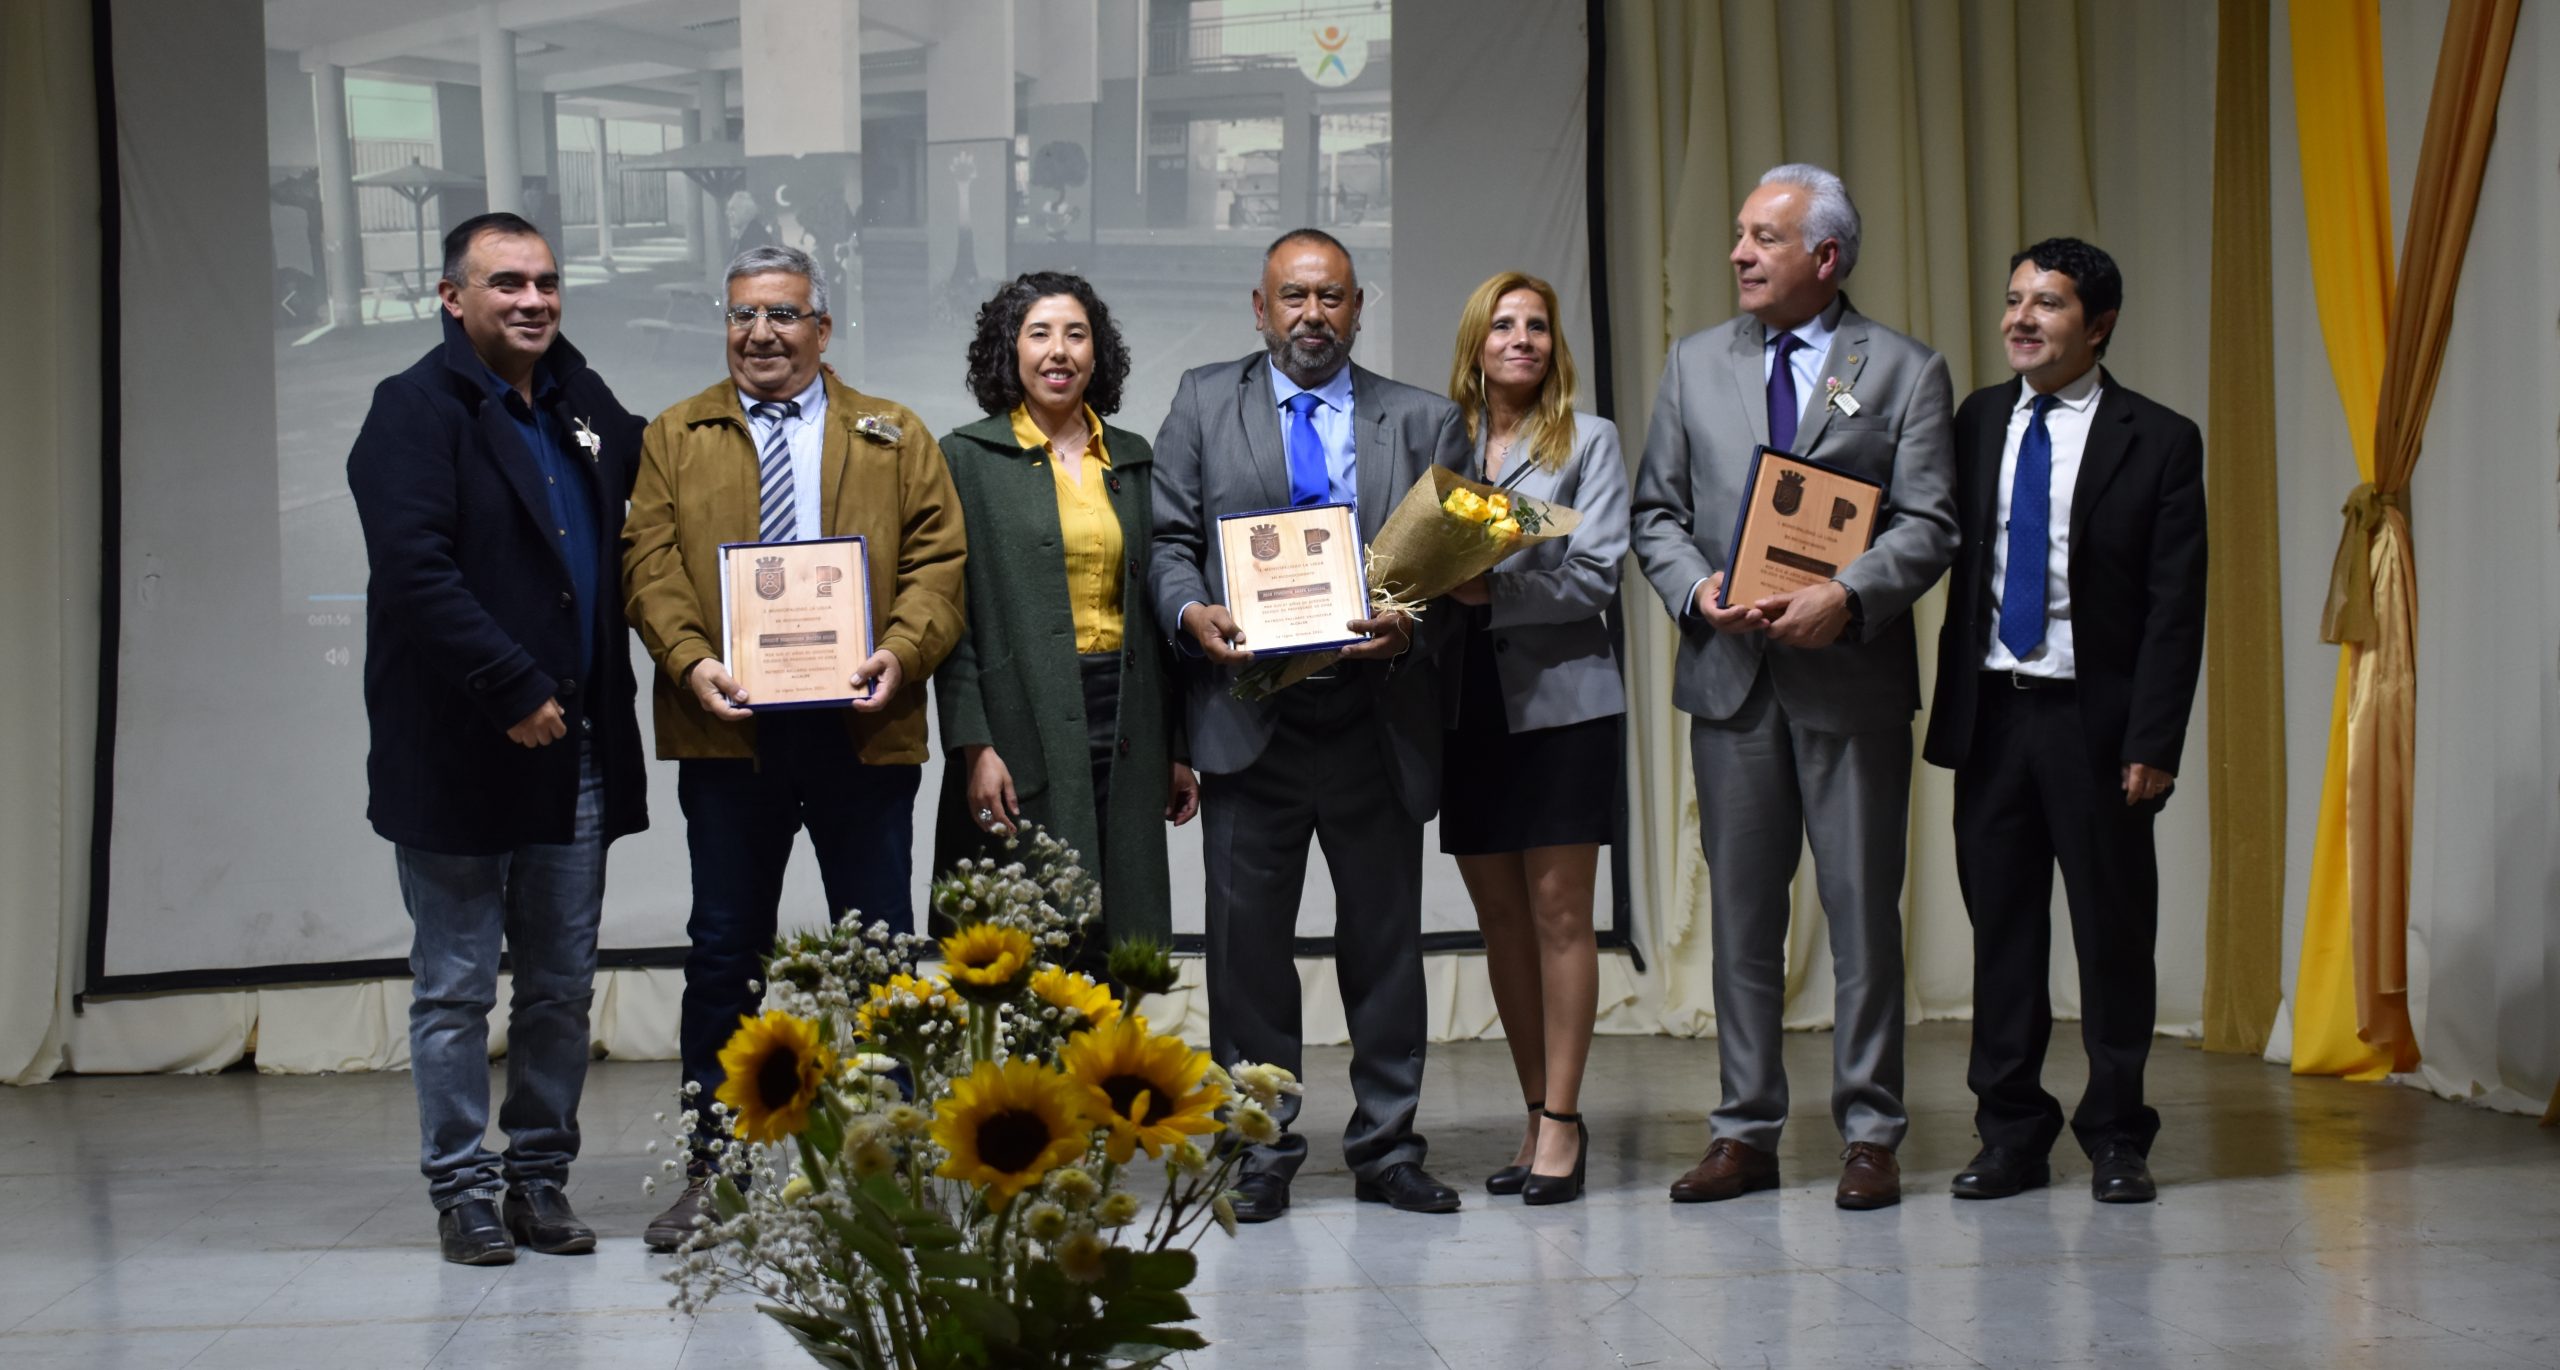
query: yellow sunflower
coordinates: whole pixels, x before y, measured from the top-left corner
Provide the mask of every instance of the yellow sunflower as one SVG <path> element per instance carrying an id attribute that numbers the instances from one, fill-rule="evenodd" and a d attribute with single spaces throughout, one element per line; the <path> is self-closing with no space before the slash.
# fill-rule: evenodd
<path id="1" fill-rule="evenodd" d="M 937 978 L 923 978 L 901 973 L 886 982 L 869 985 L 868 1000 L 857 1008 L 857 1032 L 867 1040 L 879 1040 L 885 1025 L 905 1013 L 929 1014 L 938 1011 L 950 1013 L 956 1020 L 966 1021 L 966 1007 L 959 1003 L 948 984 Z"/>
<path id="2" fill-rule="evenodd" d="M 977 923 L 964 928 L 941 941 L 948 976 L 953 986 L 965 995 L 977 998 L 1004 998 L 1018 991 L 1034 962 L 1035 948 L 1030 933 L 1018 928 L 991 923 Z"/>
<path id="3" fill-rule="evenodd" d="M 1041 1002 L 1052 1007 L 1081 1014 L 1083 1027 L 1099 1027 L 1120 1017 L 1121 1006 L 1105 987 L 1085 975 L 1056 967 L 1044 967 L 1034 972 L 1029 988 Z"/>
<path id="4" fill-rule="evenodd" d="M 1015 1194 L 1038 1183 L 1050 1170 L 1080 1158 L 1089 1146 L 1093 1124 L 1088 1117 L 1084 1089 L 1052 1068 L 1019 1059 L 1001 1063 L 981 1061 L 967 1078 L 952 1082 L 949 1096 L 940 1102 L 930 1136 L 949 1156 L 936 1172 L 941 1177 L 968 1182 L 986 1189 L 990 1208 L 1002 1209 Z"/>
<path id="5" fill-rule="evenodd" d="M 775 1009 L 758 1018 L 741 1016 L 741 1025 L 717 1058 L 726 1076 L 714 1097 L 732 1111 L 735 1135 L 751 1141 L 770 1143 L 802 1131 L 823 1082 L 835 1071 L 835 1054 L 820 1041 L 818 1024 Z"/>
<path id="6" fill-rule="evenodd" d="M 1111 1132 L 1106 1152 L 1115 1163 L 1127 1163 L 1134 1149 L 1143 1148 L 1151 1159 L 1189 1136 L 1215 1133 L 1222 1127 L 1215 1114 L 1230 1098 L 1224 1088 L 1206 1081 L 1210 1059 L 1175 1036 L 1149 1034 L 1143 1019 L 1123 1018 L 1109 1025 L 1073 1036 L 1062 1050 L 1060 1065 L 1071 1079 L 1086 1090 L 1088 1111 Z"/>

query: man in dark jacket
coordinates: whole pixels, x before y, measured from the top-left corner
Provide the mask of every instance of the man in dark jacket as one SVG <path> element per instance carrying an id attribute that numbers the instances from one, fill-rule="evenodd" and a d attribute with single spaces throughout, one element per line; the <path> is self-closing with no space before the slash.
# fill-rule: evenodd
<path id="1" fill-rule="evenodd" d="M 2048 988 L 2054 869 L 2063 875 L 2079 972 L 2089 1077 L 2069 1126 L 2092 1162 L 2092 1196 L 2102 1202 L 2149 1203 L 2157 1191 L 2146 1160 L 2161 1120 L 2144 1099 L 2143 1075 L 2155 1023 L 2158 886 L 2152 824 L 2174 785 L 2202 662 L 2207 556 L 2201 437 L 2196 424 L 2133 391 L 2101 365 L 2123 301 L 2123 276 L 2107 252 L 2074 238 L 2044 240 L 2013 257 L 2001 331 L 2015 379 L 1974 392 L 1955 416 L 1961 546 L 1949 586 L 1925 758 L 1954 772 L 1957 873 L 1975 931 L 1974 1027 L 1968 1073 L 1982 1150 L 1949 1185 L 1957 1198 L 1996 1199 L 2045 1185 L 2065 1115 L 2039 1079 L 2052 1025 Z"/>
<path id="2" fill-rule="evenodd" d="M 394 846 L 402 896 L 413 921 L 411 1051 L 427 1177 L 445 1260 L 475 1265 L 512 1262 L 517 1242 L 548 1254 L 592 1251 L 596 1236 L 572 1212 L 563 1187 L 580 1142 L 576 1115 L 589 1054 L 589 1024 L 607 843 L 646 826 L 645 783 L 629 662 L 616 601 L 620 529 L 642 428 L 559 333 L 559 273 L 554 256 L 532 223 L 496 212 L 459 224 L 444 240 L 442 344 L 379 386 L 347 468 L 370 559 L 365 694 L 371 727 L 369 819 Z M 487 1019 L 494 1006 L 502 943 L 513 954 L 503 1158 L 487 1150 Z"/>

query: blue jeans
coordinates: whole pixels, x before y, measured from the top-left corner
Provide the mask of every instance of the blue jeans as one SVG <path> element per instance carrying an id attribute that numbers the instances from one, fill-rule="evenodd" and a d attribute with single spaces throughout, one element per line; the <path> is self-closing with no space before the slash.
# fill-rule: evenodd
<path id="1" fill-rule="evenodd" d="M 679 761 L 678 796 L 685 817 L 693 887 L 680 1030 L 683 1079 L 701 1092 L 683 1104 L 707 1116 L 724 1074 L 717 1059 L 743 1016 L 757 1012 L 762 996 L 755 988 L 775 943 L 785 870 L 798 833 L 806 827 L 817 858 L 830 917 L 854 915 L 901 932 L 913 930 L 910 887 L 913 810 L 922 770 L 918 765 L 871 765 L 860 762 L 838 713 L 814 709 L 758 719 L 758 759 L 692 759 Z"/>
<path id="2" fill-rule="evenodd" d="M 580 1146 L 577 1112 L 590 1056 L 589 1020 L 605 874 L 602 775 L 594 756 L 583 752 L 574 841 L 562 845 L 534 844 L 500 855 L 456 856 L 398 846 L 396 856 L 402 894 L 414 927 L 411 957 L 414 991 L 410 1023 L 412 1073 L 418 1097 L 423 1171 L 439 1211 L 470 1199 L 498 1199 L 506 1186 L 561 1187 Z M 503 1159 L 488 1150 L 488 1018 L 494 1007 L 502 943 L 512 956 L 505 1099 L 498 1120 L 509 1141 Z"/>

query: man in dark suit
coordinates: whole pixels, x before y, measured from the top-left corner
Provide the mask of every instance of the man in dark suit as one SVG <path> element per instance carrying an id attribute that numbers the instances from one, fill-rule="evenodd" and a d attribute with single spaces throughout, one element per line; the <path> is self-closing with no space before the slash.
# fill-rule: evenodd
<path id="1" fill-rule="evenodd" d="M 2053 1024 L 2047 986 L 2053 872 L 2062 869 L 2079 968 L 2090 1079 L 2070 1126 L 2093 1162 L 2092 1191 L 2100 1202 L 2149 1202 L 2156 1193 L 2145 1159 L 2160 1122 L 2143 1100 L 2142 1076 L 2154 1025 L 2157 880 L 2152 823 L 2173 786 L 2201 664 L 2207 562 L 2201 437 L 2195 423 L 2123 387 L 2099 365 L 2119 316 L 2122 276 L 2105 251 L 2067 237 L 2039 243 L 2014 257 L 2002 324 L 2008 359 L 2019 378 L 1971 394 L 1955 417 L 1962 544 L 1947 599 L 1926 760 L 1955 771 L 1958 873 L 1975 931 L 1975 1015 L 1969 1074 L 1982 1150 L 1950 1186 L 1960 1198 L 2000 1198 L 2049 1183 L 2048 1153 L 2063 1127 L 2062 1109 L 2038 1078 Z"/>
<path id="2" fill-rule="evenodd" d="M 1944 359 L 1923 344 L 1858 314 L 1842 291 L 1859 253 L 1860 220 L 1838 176 L 1802 163 L 1770 169 L 1737 213 L 1733 263 L 1742 315 L 1680 340 L 1665 363 L 1631 508 L 1635 556 L 1680 626 L 1674 702 L 1693 717 L 1691 747 L 1712 900 L 1713 988 L 1722 1094 L 1705 1157 L 1670 1187 L 1675 1202 L 1721 1201 L 1780 1183 L 1775 1149 L 1789 1112 L 1781 1030 L 1792 881 L 1809 842 L 1833 957 L 1835 1021 L 1831 1111 L 1845 1145 L 1837 1206 L 1866 1211 L 1900 1201 L 1897 1149 L 1909 1125 L 1902 1097 L 1904 990 L 1901 910 L 1911 757 L 1910 720 L 1920 704 L 1911 606 L 1943 573 L 1956 541 L 1947 428 L 1952 386 Z M 1756 445 L 1831 464 L 1885 488 L 1873 543 L 1832 578 L 1755 600 L 1719 596 Z"/>
<path id="3" fill-rule="evenodd" d="M 1423 1171 L 1424 1140 L 1413 1131 L 1427 1040 L 1420 935 L 1421 831 L 1438 807 L 1440 720 L 1430 644 L 1435 631 L 1394 613 L 1347 623 L 1366 637 L 1334 668 L 1261 702 L 1238 700 L 1229 689 L 1251 650 L 1228 610 L 1215 538 L 1218 516 L 1298 504 L 1355 503 L 1362 540 L 1373 539 L 1395 504 L 1432 463 L 1459 468 L 1471 451 L 1454 404 L 1349 363 L 1363 300 L 1349 253 L 1327 233 L 1300 228 L 1272 244 L 1252 303 L 1266 353 L 1187 372 L 1156 441 L 1150 588 L 1160 623 L 1187 655 L 1187 725 L 1194 766 L 1202 773 L 1211 1047 L 1221 1065 L 1250 1060 L 1298 1070 L 1303 1052 L 1294 940 L 1309 841 L 1321 841 L 1336 886 L 1336 968 L 1353 1044 L 1354 1111 L 1343 1140 L 1359 1198 L 1423 1213 L 1455 1210 L 1459 1196 Z M 1298 1100 L 1283 1097 L 1278 1140 L 1254 1148 L 1236 1185 L 1240 1222 L 1277 1218 L 1308 1144 L 1292 1130 Z"/>
<path id="4" fill-rule="evenodd" d="M 347 467 L 369 559 L 365 695 L 371 728 L 369 819 L 395 849 L 401 892 L 413 922 L 411 1052 L 427 1176 L 445 1259 L 473 1265 L 511 1262 L 517 1243 L 551 1254 L 592 1251 L 596 1237 L 571 1211 L 563 1186 L 580 1144 L 577 1114 L 590 1049 L 589 1022 L 607 843 L 646 826 L 645 785 L 629 659 L 616 600 L 621 512 L 633 480 L 641 426 L 559 332 L 559 273 L 550 248 L 526 219 L 498 212 L 462 222 L 444 240 L 442 344 L 379 386 Z M 482 1144 L 488 1118 L 487 1017 L 493 1008 L 502 946 L 513 955 L 503 1159 Z"/>

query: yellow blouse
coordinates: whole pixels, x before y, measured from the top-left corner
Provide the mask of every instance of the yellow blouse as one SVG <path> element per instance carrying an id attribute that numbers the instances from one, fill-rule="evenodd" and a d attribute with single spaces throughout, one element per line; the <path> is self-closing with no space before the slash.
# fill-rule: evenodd
<path id="1" fill-rule="evenodd" d="M 1123 591 L 1124 536 L 1111 503 L 1107 473 L 1111 465 L 1099 417 L 1087 406 L 1084 416 L 1091 436 L 1085 454 L 1084 479 L 1072 479 L 1025 406 L 1017 406 L 1010 416 L 1014 433 L 1023 448 L 1047 451 L 1054 479 L 1077 652 L 1088 654 L 1121 650 L 1124 636 Z"/>

